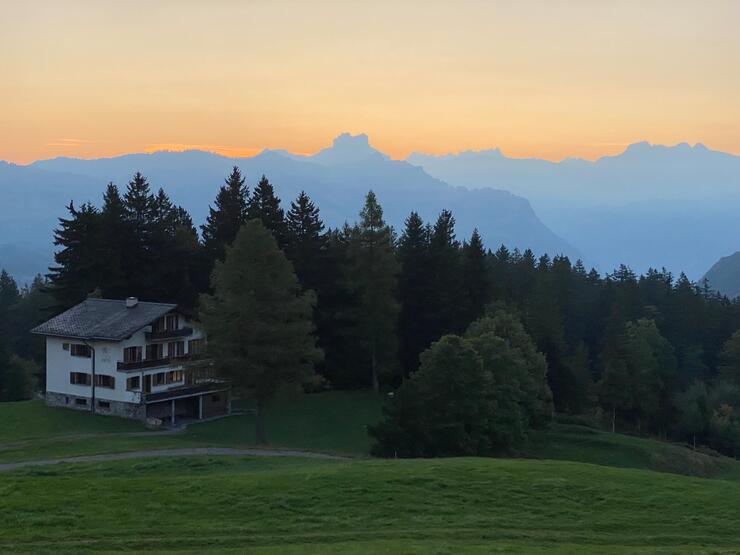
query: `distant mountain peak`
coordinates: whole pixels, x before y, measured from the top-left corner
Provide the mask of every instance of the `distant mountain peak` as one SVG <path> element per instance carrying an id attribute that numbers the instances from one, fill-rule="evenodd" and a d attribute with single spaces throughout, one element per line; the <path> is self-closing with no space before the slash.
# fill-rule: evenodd
<path id="1" fill-rule="evenodd" d="M 345 132 L 334 138 L 331 146 L 323 149 L 316 154 L 310 157 L 310 160 L 325 165 L 334 165 L 351 164 L 368 161 L 376 160 L 388 160 L 389 157 L 371 146 L 367 134 L 363 134 L 353 135 L 349 133 Z"/>

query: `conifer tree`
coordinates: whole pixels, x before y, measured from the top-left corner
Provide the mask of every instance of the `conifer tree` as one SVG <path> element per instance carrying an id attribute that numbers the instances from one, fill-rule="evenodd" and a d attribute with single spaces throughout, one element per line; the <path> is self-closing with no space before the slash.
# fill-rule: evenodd
<path id="1" fill-rule="evenodd" d="M 314 290 L 318 295 L 322 285 L 322 272 L 325 255 L 325 239 L 323 235 L 324 225 L 319 214 L 319 210 L 303 190 L 292 204 L 286 218 L 287 242 L 285 249 L 287 255 L 293 264 L 297 275 L 304 288 Z"/>
<path id="2" fill-rule="evenodd" d="M 263 175 L 255 188 L 252 196 L 249 200 L 247 211 L 248 219 L 259 219 L 262 223 L 275 237 L 280 248 L 283 249 L 287 243 L 287 232 L 284 212 L 280 205 L 280 199 L 275 194 L 273 185 L 269 182 L 267 178 Z"/>
<path id="3" fill-rule="evenodd" d="M 100 285 L 103 295 L 109 298 L 123 298 L 131 294 L 128 285 L 131 273 L 135 270 L 127 262 L 127 256 L 137 246 L 133 228 L 126 219 L 126 208 L 117 187 L 113 183 L 109 183 L 103 197 L 103 205 L 101 211 L 101 230 L 100 261 L 102 268 L 102 276 Z"/>
<path id="4" fill-rule="evenodd" d="M 230 378 L 236 389 L 250 394 L 256 401 L 255 433 L 258 443 L 267 443 L 267 438 L 264 426 L 264 410 L 267 402 L 283 387 L 300 385 L 312 377 L 314 364 L 321 358 L 321 351 L 316 348 L 311 316 L 315 298 L 312 292 L 302 292 L 291 264 L 279 249 L 273 235 L 258 221 L 249 221 L 238 233 L 233 245 L 227 248 L 224 262 L 218 261 L 212 275 L 212 293 L 201 296 L 201 319 L 208 336 L 209 350 L 222 374 Z"/>
<path id="5" fill-rule="evenodd" d="M 87 294 L 100 285 L 101 277 L 98 255 L 98 248 L 100 233 L 100 214 L 96 208 L 89 203 L 83 204 L 79 211 L 71 201 L 67 208 L 69 214 L 69 218 L 59 218 L 59 226 L 54 232 L 54 244 L 58 249 L 54 256 L 55 265 L 50 268 L 49 277 L 53 293 L 59 309 L 65 309 L 85 299 Z"/>
<path id="6" fill-rule="evenodd" d="M 431 294 L 430 283 L 431 272 L 429 246 L 429 230 L 416 212 L 412 212 L 405 220 L 405 228 L 398 243 L 400 313 L 399 314 L 399 357 L 405 376 L 415 371 L 419 364 L 419 355 L 426 350 L 434 339 L 430 320 L 435 317 L 430 311 L 429 303 Z"/>
<path id="7" fill-rule="evenodd" d="M 209 213 L 205 224 L 201 226 L 204 248 L 209 268 L 212 268 L 216 260 L 223 260 L 225 248 L 233 242 L 239 230 L 247 221 L 247 209 L 249 197 L 249 190 L 238 167 L 234 166 L 229 176 L 225 179 L 225 183 L 218 191 L 213 207 L 209 207 Z"/>
<path id="8" fill-rule="evenodd" d="M 394 243 L 392 231 L 383 218 L 383 211 L 374 193 L 370 191 L 367 195 L 364 207 L 360 213 L 360 223 L 353 229 L 351 243 L 353 263 L 353 278 L 358 289 L 360 302 L 358 324 L 366 346 L 372 387 L 375 392 L 379 391 L 381 373 L 391 373 L 397 361 L 396 325 L 399 307 L 396 298 L 398 269 L 394 251 Z"/>
<path id="9" fill-rule="evenodd" d="M 463 320 L 466 325 L 483 316 L 485 306 L 489 299 L 489 282 L 486 255 L 481 238 L 477 229 L 474 229 L 469 242 L 464 242 L 462 250 L 462 274 L 463 296 Z"/>
<path id="10" fill-rule="evenodd" d="M 461 266 L 460 245 L 455 236 L 455 220 L 451 212 L 443 209 L 433 227 L 430 239 L 430 253 L 432 272 L 432 293 L 430 297 L 431 310 L 435 317 L 431 332 L 434 340 L 448 333 L 459 333 L 464 329 L 465 325 L 462 308 L 463 302 L 463 290 Z"/>

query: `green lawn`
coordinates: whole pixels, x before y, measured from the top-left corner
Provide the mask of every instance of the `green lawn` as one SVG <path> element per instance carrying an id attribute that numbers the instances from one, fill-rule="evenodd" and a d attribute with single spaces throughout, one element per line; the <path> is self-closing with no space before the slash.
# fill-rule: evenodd
<path id="1" fill-rule="evenodd" d="M 24 401 L 20 402 L 0 402 L 0 445 L 22 441 L 57 437 L 63 435 L 132 432 L 143 431 L 144 427 L 141 422 L 117 418 L 95 415 L 86 412 L 57 408 L 51 408 L 46 406 L 43 401 Z"/>
<path id="2" fill-rule="evenodd" d="M 137 422 L 46 407 L 41 401 L 20 403 L 0 403 L 0 463 L 102 453 L 110 453 L 147 449 L 217 446 L 245 447 L 254 445 L 253 416 L 247 413 L 209 422 L 193 424 L 183 433 L 175 435 L 120 436 L 120 432 L 140 432 L 144 428 Z M 513 455 L 528 458 L 578 461 L 616 467 L 648 469 L 696 476 L 740 479 L 740 462 L 726 457 L 712 457 L 675 444 L 619 434 L 614 434 L 581 426 L 555 423 L 547 430 L 533 432 L 527 442 L 516 449 Z M 336 453 L 351 456 L 367 456 L 371 444 L 366 429 L 380 418 L 382 404 L 385 398 L 366 391 L 330 392 L 276 400 L 268 409 L 266 419 L 270 446 Z"/>
<path id="3" fill-rule="evenodd" d="M 711 456 L 679 444 L 620 434 L 613 434 L 608 432 L 582 426 L 554 423 L 549 429 L 531 432 L 528 441 L 517 449 L 518 455 L 530 458 L 576 461 L 602 465 L 629 468 L 647 469 L 703 477 L 714 477 L 736 479 L 740 480 L 740 461 L 722 456 Z"/>
<path id="4" fill-rule="evenodd" d="M 0 404 L 0 463 L 103 453 L 112 453 L 144 449 L 216 446 L 246 447 L 255 445 L 253 414 L 246 413 L 208 422 L 192 424 L 185 432 L 175 435 L 152 435 L 122 436 L 117 434 L 145 431 L 141 423 L 108 416 L 96 416 L 65 409 L 51 408 L 39 401 Z M 367 426 L 380 419 L 382 397 L 366 391 L 346 392 L 330 392 L 277 400 L 268 407 L 266 418 L 268 435 L 272 447 L 283 447 L 336 453 L 351 456 L 364 456 L 368 454 L 371 441 L 367 433 Z M 10 428 L 5 430 L 5 422 L 10 422 Z"/>
<path id="5" fill-rule="evenodd" d="M 263 553 L 408 553 L 559 552 L 633 553 L 638 552 L 730 553 L 740 551 L 740 482 L 702 479 L 669 474 L 558 461 L 486 459 L 320 461 L 301 459 L 202 458 L 165 459 L 33 468 L 0 475 L 0 552 L 70 552 L 132 550 L 254 552 Z"/>

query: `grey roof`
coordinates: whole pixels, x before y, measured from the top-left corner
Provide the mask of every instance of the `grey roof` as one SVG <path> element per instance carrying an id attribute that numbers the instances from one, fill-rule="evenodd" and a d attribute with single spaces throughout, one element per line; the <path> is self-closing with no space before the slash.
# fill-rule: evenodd
<path id="1" fill-rule="evenodd" d="M 127 308 L 125 300 L 97 299 L 92 298 L 84 301 L 31 330 L 33 334 L 75 338 L 119 341 L 124 339 L 176 308 L 175 304 L 144 302 L 140 302 L 132 308 Z"/>

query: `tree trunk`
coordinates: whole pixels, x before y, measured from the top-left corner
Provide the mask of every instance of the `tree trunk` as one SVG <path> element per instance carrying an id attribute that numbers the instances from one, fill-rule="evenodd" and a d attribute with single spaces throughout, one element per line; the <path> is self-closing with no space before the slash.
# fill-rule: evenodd
<path id="1" fill-rule="evenodd" d="M 615 433 L 615 425 L 616 411 L 615 407 L 613 407 L 612 412 L 612 433 Z"/>
<path id="2" fill-rule="evenodd" d="M 375 393 L 379 393 L 379 381 L 378 376 L 375 349 L 373 345 L 371 357 L 372 381 L 373 390 Z"/>
<path id="3" fill-rule="evenodd" d="M 264 445 L 268 443 L 266 433 L 264 427 L 264 403 L 262 400 L 258 399 L 256 403 L 255 420 L 255 434 L 256 440 L 258 444 Z"/>
<path id="4" fill-rule="evenodd" d="M 696 436 L 697 435 L 693 434 L 693 449 L 696 450 Z"/>

